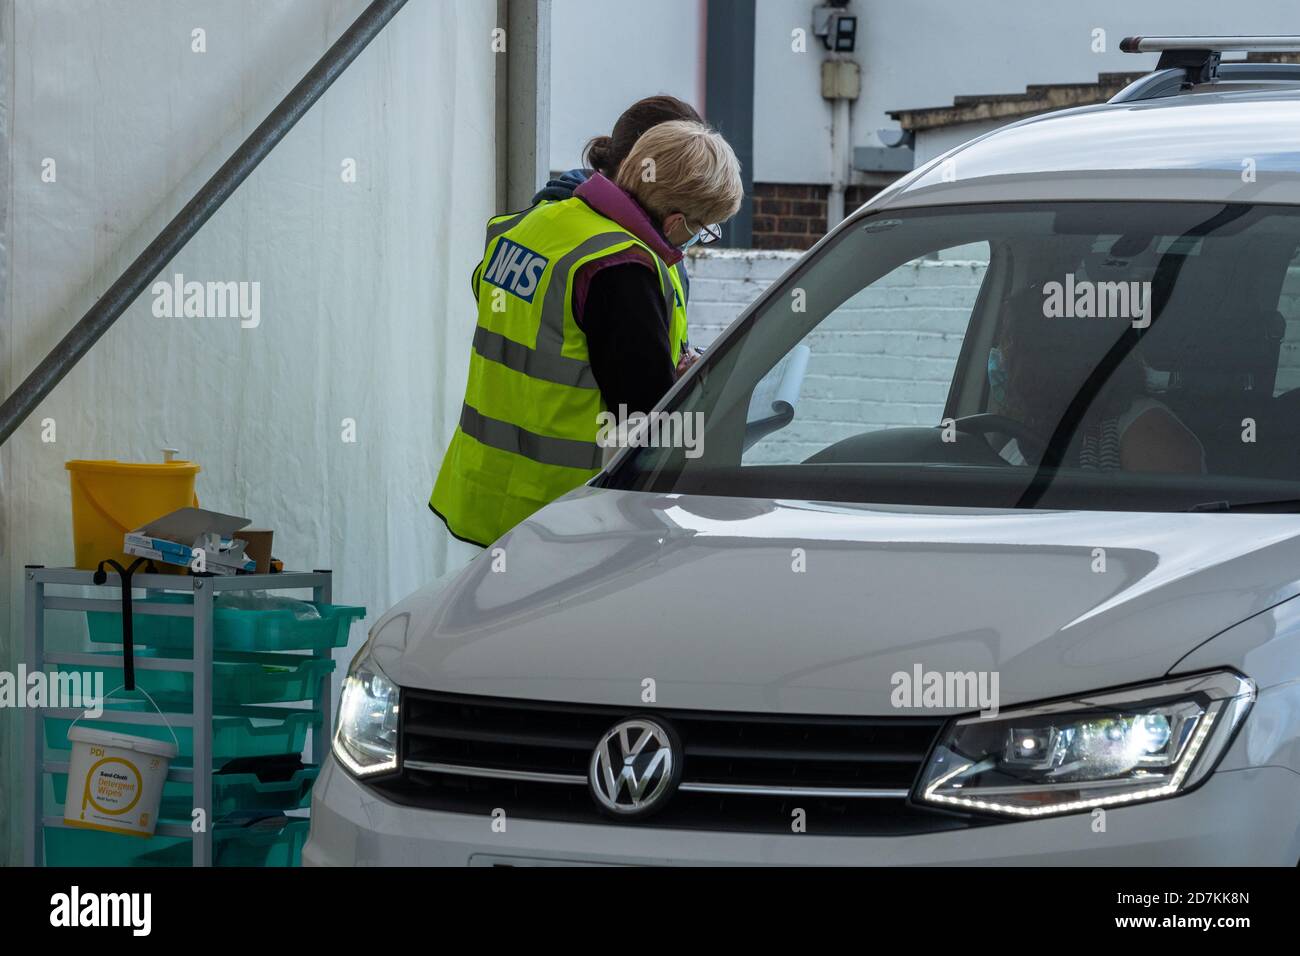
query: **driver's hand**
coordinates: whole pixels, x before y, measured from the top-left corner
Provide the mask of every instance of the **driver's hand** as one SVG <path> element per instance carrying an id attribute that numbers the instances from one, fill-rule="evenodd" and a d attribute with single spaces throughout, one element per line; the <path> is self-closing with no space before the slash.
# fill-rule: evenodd
<path id="1" fill-rule="evenodd" d="M 679 379 L 698 361 L 701 356 L 700 352 L 693 348 L 683 350 L 676 367 L 676 377 Z"/>

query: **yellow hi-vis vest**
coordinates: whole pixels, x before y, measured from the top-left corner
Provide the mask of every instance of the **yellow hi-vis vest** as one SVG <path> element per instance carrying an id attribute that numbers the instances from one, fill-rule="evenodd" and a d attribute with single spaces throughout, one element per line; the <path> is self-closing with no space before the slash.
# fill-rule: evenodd
<path id="1" fill-rule="evenodd" d="M 478 312 L 465 397 L 459 422 L 439 472 L 429 504 L 457 538 L 485 546 L 548 503 L 591 479 L 601 468 L 602 450 L 597 444 L 598 414 L 606 409 L 591 368 L 585 335 L 577 325 L 572 311 L 573 283 L 581 265 L 638 247 L 657 268 L 669 314 L 672 360 L 675 365 L 687 340 L 686 311 L 680 276 L 633 234 L 575 197 L 489 220 L 484 258 L 473 275 Z"/>

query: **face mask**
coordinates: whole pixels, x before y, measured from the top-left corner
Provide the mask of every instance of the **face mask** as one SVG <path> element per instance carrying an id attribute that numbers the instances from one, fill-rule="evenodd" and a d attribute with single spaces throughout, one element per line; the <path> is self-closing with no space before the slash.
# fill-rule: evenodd
<path id="1" fill-rule="evenodd" d="M 994 402 L 1000 405 L 1006 405 L 1008 374 L 1003 364 L 1002 349 L 995 347 L 989 350 L 987 366 L 987 375 L 990 387 L 990 395 Z"/>
<path id="2" fill-rule="evenodd" d="M 680 251 L 684 252 L 699 241 L 701 232 L 697 231 L 692 234 L 690 239 L 683 243 L 675 245 Z M 668 230 L 665 226 L 660 226 L 661 233 L 667 238 Z M 689 225 L 683 217 L 683 226 L 689 229 Z"/>

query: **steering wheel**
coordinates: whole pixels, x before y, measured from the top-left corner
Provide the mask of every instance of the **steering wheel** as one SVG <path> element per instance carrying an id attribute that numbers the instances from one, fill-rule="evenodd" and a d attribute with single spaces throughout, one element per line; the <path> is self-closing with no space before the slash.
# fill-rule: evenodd
<path id="1" fill-rule="evenodd" d="M 999 414 L 986 412 L 961 417 L 953 420 L 954 427 L 959 431 L 967 433 L 986 436 L 991 433 L 998 433 L 1008 435 L 1017 440 L 1026 459 L 1037 458 L 1047 446 L 1047 440 L 1036 431 L 1024 423 Z"/>

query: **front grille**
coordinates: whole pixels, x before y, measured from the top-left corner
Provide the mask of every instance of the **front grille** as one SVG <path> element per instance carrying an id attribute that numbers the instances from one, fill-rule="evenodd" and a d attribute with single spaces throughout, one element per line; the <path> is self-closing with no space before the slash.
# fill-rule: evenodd
<path id="1" fill-rule="evenodd" d="M 486 815 L 500 807 L 516 818 L 608 824 L 614 821 L 600 812 L 586 784 L 589 761 L 602 735 L 620 720 L 640 713 L 673 725 L 684 749 L 680 787 L 660 812 L 625 825 L 790 834 L 793 810 L 803 808 L 809 834 L 898 835 L 968 827 L 985 821 L 955 813 L 915 806 L 907 798 L 943 720 L 925 717 L 835 717 L 625 708 L 444 694 L 403 689 L 400 716 L 401 772 L 369 783 L 395 802 L 428 809 Z"/>

